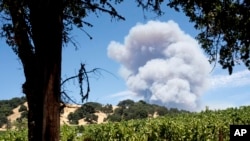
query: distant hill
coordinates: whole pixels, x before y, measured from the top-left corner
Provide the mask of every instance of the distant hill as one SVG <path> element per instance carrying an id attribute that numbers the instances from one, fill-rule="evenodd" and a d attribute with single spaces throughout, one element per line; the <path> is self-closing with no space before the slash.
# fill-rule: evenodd
<path id="1" fill-rule="evenodd" d="M 9 100 L 0 100 L 0 127 L 7 123 L 8 121 L 7 117 L 12 114 L 14 114 L 13 109 L 24 103 L 26 101 L 25 97 L 18 98 L 16 97 L 14 98 L 13 98 Z"/>
<path id="2" fill-rule="evenodd" d="M 168 110 L 166 107 L 155 105 L 149 104 L 141 100 L 137 102 L 128 99 L 119 102 L 117 106 L 109 104 L 104 105 L 96 102 L 87 102 L 82 105 L 66 104 L 61 112 L 61 124 L 68 124 L 68 125 L 72 124 L 76 125 L 95 124 L 101 123 L 109 121 L 117 121 L 134 119 L 151 118 L 168 114 L 174 114 L 182 112 L 188 112 L 186 111 L 180 111 L 174 108 Z M 27 118 L 28 109 L 27 104 L 25 97 L 19 98 L 13 98 L 9 100 L 0 100 L 0 128 L 5 129 L 10 124 L 14 122 L 19 122 L 23 119 Z"/>

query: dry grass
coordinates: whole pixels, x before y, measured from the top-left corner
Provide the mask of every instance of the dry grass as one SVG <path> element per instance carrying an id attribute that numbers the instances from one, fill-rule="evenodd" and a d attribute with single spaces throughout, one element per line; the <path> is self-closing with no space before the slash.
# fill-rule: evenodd
<path id="1" fill-rule="evenodd" d="M 67 104 L 65 108 L 64 109 L 63 115 L 62 113 L 61 116 L 60 123 L 63 124 L 68 124 L 69 126 L 68 116 L 71 112 L 75 112 L 77 109 L 81 107 L 81 105 L 79 105 Z M 17 121 L 15 120 L 21 116 L 21 113 L 18 111 L 21 105 L 19 105 L 19 106 L 13 109 L 13 114 L 11 114 L 11 115 L 7 117 L 10 122 L 12 122 Z M 98 116 L 98 117 L 97 123 L 100 124 L 98 123 L 103 123 L 104 119 L 108 116 L 104 113 L 102 112 L 98 112 L 94 114 Z M 88 123 L 82 119 L 79 120 L 79 125 L 85 125 Z M 1 129 L 0 127 L 0 131 L 2 131 L 6 130 L 6 125 L 4 125 Z M 113 110 L 117 108 L 117 106 L 113 106 Z M 27 108 L 27 102 L 23 104 L 26 106 Z"/>

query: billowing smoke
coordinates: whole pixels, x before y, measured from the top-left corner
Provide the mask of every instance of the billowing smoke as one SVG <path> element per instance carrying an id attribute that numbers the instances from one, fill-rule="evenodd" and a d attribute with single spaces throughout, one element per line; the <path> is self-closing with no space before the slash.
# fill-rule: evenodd
<path id="1" fill-rule="evenodd" d="M 142 96 L 145 100 L 149 102 L 163 105 L 168 107 L 172 107 L 189 110 L 196 110 L 199 106 L 199 98 L 206 88 L 207 86 L 208 75 L 211 70 L 207 59 L 203 54 L 199 47 L 198 43 L 190 36 L 184 33 L 174 21 L 165 22 L 155 21 L 150 21 L 145 24 L 139 24 L 132 28 L 127 36 L 126 36 L 123 44 L 113 41 L 108 45 L 108 56 L 113 59 L 121 63 L 120 73 L 126 82 L 129 91 L 135 93 L 139 96 Z"/>

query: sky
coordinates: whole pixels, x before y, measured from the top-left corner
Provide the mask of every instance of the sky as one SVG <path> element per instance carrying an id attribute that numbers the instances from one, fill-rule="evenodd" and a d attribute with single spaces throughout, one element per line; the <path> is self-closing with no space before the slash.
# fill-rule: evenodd
<path id="1" fill-rule="evenodd" d="M 91 91 L 88 101 L 97 102 L 104 104 L 111 104 L 116 105 L 120 100 L 131 99 L 135 101 L 141 100 L 170 107 L 194 111 L 198 111 L 202 110 L 207 106 L 211 109 L 224 109 L 228 107 L 237 107 L 246 105 L 250 105 L 250 94 L 249 90 L 250 82 L 250 72 L 242 65 L 237 66 L 234 70 L 233 75 L 228 75 L 228 70 L 223 70 L 219 64 L 214 65 L 208 63 L 206 54 L 204 54 L 195 38 L 199 31 L 195 30 L 193 25 L 183 13 L 179 13 L 165 6 L 164 9 L 165 14 L 160 17 L 149 12 L 144 12 L 135 5 L 134 2 L 130 1 L 117 6 L 117 11 L 127 19 L 124 21 L 113 19 L 107 14 L 99 13 L 98 16 L 91 14 L 84 20 L 93 24 L 93 27 L 85 27 L 84 30 L 94 39 L 90 40 L 87 34 L 80 30 L 73 30 L 70 35 L 75 43 L 77 44 L 77 48 L 70 43 L 63 47 L 62 74 L 62 80 L 77 74 L 81 62 L 85 64 L 87 71 L 96 68 L 102 68 L 94 74 L 90 74 L 90 79 Z M 25 80 L 21 63 L 17 56 L 13 52 L 5 43 L 5 39 L 0 39 L 0 100 L 23 96 L 21 87 Z M 77 80 L 66 83 L 63 87 L 64 89 L 76 102 L 81 102 Z"/>

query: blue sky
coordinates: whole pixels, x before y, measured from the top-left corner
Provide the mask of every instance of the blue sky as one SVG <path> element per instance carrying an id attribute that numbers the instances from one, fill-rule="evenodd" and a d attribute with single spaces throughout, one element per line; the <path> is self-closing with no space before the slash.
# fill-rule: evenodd
<path id="1" fill-rule="evenodd" d="M 95 26 L 91 28 L 87 27 L 84 29 L 94 38 L 90 41 L 88 37 L 84 32 L 78 30 L 74 30 L 71 35 L 79 47 L 75 49 L 72 44 L 69 44 L 63 48 L 62 77 L 64 79 L 76 74 L 81 62 L 86 64 L 87 69 L 100 68 L 107 70 L 109 73 L 102 71 L 96 74 L 92 74 L 90 79 L 91 83 L 91 93 L 88 101 L 100 102 L 104 104 L 108 103 L 115 104 L 121 100 L 129 98 L 134 100 L 143 99 L 142 95 L 135 94 L 138 90 L 131 86 L 128 80 L 124 79 L 124 75 L 121 75 L 121 65 L 126 66 L 126 61 L 117 59 L 113 56 L 108 55 L 108 48 L 110 48 L 112 41 L 125 47 L 126 43 L 125 37 L 129 38 L 132 33 L 131 29 L 140 23 L 143 25 L 147 25 L 148 21 L 156 20 L 166 24 L 170 19 L 179 26 L 180 30 L 194 38 L 198 31 L 195 30 L 192 23 L 190 23 L 187 17 L 181 13 L 178 13 L 171 9 L 164 7 L 165 14 L 161 17 L 145 12 L 146 18 L 145 18 L 142 10 L 137 8 L 132 2 L 127 2 L 118 7 L 118 11 L 126 18 L 126 21 L 118 21 L 115 19 L 111 19 L 108 15 L 101 13 L 98 18 L 92 14 L 84 20 L 91 23 Z M 218 63 L 215 68 L 207 73 L 207 76 L 201 75 L 207 78 L 200 78 L 208 83 L 206 87 L 200 86 L 197 89 L 202 87 L 202 91 L 195 95 L 197 106 L 192 110 L 197 110 L 204 109 L 205 106 L 209 106 L 212 109 L 240 106 L 250 104 L 250 94 L 249 90 L 250 82 L 250 72 L 243 66 L 238 66 L 234 71 L 233 75 L 229 76 L 227 70 L 222 70 Z M 1 80 L 0 91 L 0 99 L 9 99 L 13 97 L 19 97 L 23 96 L 21 88 L 22 84 L 24 81 L 22 66 L 16 55 L 12 51 L 5 43 L 4 39 L 0 39 L 0 76 Z M 78 93 L 77 84 L 77 80 L 66 84 L 65 87 L 68 92 L 76 101 L 80 101 L 80 97 Z M 176 101 L 170 101 L 165 105 L 175 106 L 180 107 Z M 155 97 L 151 97 L 152 101 L 156 103 Z M 202 69 L 199 65 L 198 73 Z M 154 87 L 148 91 L 152 92 Z M 176 67 L 176 71 L 178 71 L 179 67 Z M 194 86 L 189 86 L 192 88 L 197 88 Z M 177 95 L 181 97 L 186 95 Z M 161 101 L 161 97 L 157 99 Z M 182 104 L 182 108 L 186 106 Z M 136 74 L 133 76 L 140 76 Z"/>

